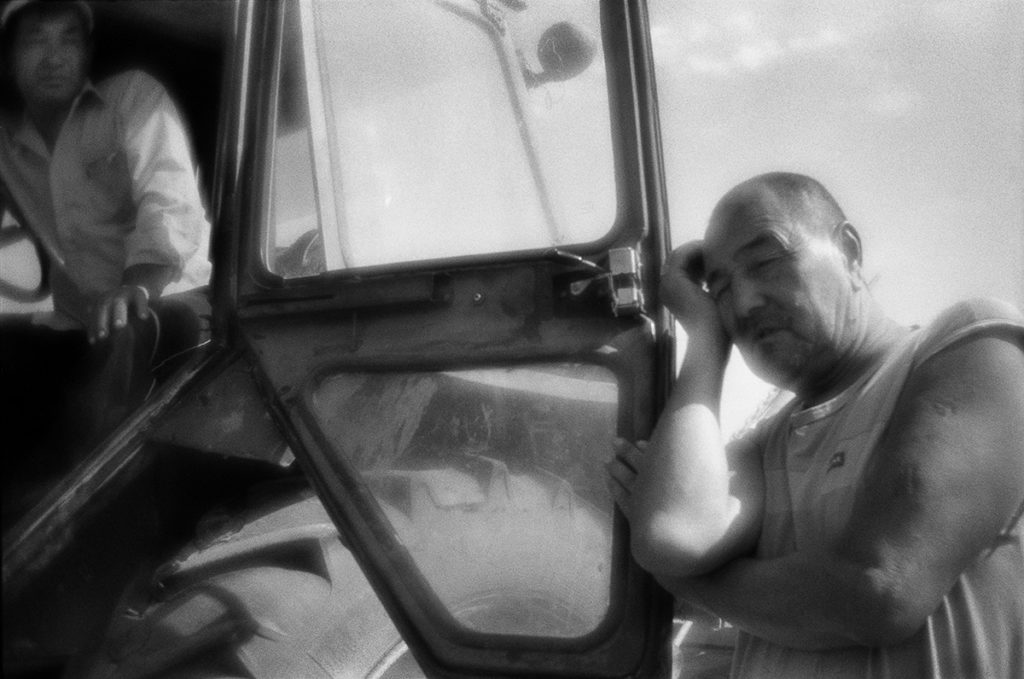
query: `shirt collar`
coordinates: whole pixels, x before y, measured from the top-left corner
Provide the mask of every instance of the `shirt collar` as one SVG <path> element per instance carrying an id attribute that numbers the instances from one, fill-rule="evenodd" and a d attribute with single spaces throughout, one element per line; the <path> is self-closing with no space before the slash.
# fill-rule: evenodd
<path id="1" fill-rule="evenodd" d="M 898 342 L 878 364 L 859 378 L 856 382 L 828 401 L 809 407 L 803 407 L 802 403 L 794 398 L 794 408 L 788 416 L 791 428 L 796 429 L 826 418 L 842 409 L 852 398 L 867 388 L 869 384 L 878 378 L 886 367 L 893 363 L 901 355 L 906 352 L 911 351 L 916 344 L 917 332 L 910 332 Z"/>
<path id="2" fill-rule="evenodd" d="M 72 111 L 81 99 L 95 97 L 101 104 L 105 102 L 104 98 L 100 91 L 95 86 L 92 81 L 87 79 L 83 86 L 81 93 L 77 97 L 72 109 Z"/>
<path id="3" fill-rule="evenodd" d="M 50 155 L 45 143 L 35 126 L 31 123 L 23 109 L 18 120 L 10 125 L 11 137 L 15 143 L 40 155 L 46 156 Z M 101 104 L 105 103 L 103 96 L 90 79 L 86 80 L 81 91 L 72 103 L 68 118 L 74 115 L 78 109 L 86 101 L 95 99 Z M 12 116 L 11 120 L 16 119 Z"/>

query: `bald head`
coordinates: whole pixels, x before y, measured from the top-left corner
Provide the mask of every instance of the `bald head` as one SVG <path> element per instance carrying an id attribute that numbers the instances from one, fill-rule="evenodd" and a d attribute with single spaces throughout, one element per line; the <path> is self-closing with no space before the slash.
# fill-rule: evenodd
<path id="1" fill-rule="evenodd" d="M 860 239 L 831 194 L 818 182 L 807 176 L 789 173 L 769 173 L 749 179 L 728 192 L 714 209 L 702 247 L 705 287 L 715 301 L 725 329 L 755 372 L 774 384 L 807 395 L 823 383 L 841 357 L 864 336 L 875 308 L 862 277 Z"/>
<path id="2" fill-rule="evenodd" d="M 770 205 L 776 211 L 785 215 L 805 230 L 805 234 L 829 237 L 837 224 L 845 221 L 845 215 L 834 198 L 819 182 L 808 176 L 793 173 L 773 172 L 754 177 L 740 184 L 728 192 L 719 202 L 713 211 L 709 226 L 709 235 L 713 232 L 728 231 L 740 225 L 756 219 L 766 205 Z"/>

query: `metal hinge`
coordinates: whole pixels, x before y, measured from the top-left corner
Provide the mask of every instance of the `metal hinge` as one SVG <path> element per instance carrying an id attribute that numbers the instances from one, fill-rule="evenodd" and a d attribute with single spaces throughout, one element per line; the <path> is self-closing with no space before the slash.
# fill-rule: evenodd
<path id="1" fill-rule="evenodd" d="M 609 250 L 608 278 L 610 289 L 613 314 L 617 317 L 639 314 L 644 312 L 644 296 L 642 286 L 642 265 L 639 255 L 635 249 L 626 247 Z"/>

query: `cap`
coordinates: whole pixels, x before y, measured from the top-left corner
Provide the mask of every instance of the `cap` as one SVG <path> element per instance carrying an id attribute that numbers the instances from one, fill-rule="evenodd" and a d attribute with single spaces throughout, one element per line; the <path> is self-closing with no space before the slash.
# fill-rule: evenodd
<path id="1" fill-rule="evenodd" d="M 13 16 L 29 5 L 38 3 L 44 0 L 10 0 L 4 7 L 0 16 L 0 30 L 7 28 L 8 23 Z M 85 21 L 87 33 L 92 33 L 94 26 L 94 21 L 92 9 L 85 0 L 67 0 L 61 3 L 73 7 L 79 11 Z"/>

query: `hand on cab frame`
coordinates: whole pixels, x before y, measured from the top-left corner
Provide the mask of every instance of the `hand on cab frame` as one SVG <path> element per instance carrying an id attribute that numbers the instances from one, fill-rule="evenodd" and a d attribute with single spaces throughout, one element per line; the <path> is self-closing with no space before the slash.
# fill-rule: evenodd
<path id="1" fill-rule="evenodd" d="M 142 320 L 148 319 L 150 313 L 149 304 L 149 294 L 146 288 L 140 285 L 123 285 L 102 295 L 94 305 L 89 327 L 87 331 L 88 339 L 90 345 L 105 340 L 113 333 L 127 326 L 130 313 Z"/>
<path id="2" fill-rule="evenodd" d="M 627 518 L 631 520 L 632 502 L 632 489 L 642 462 L 642 457 L 648 445 L 648 441 L 639 441 L 634 444 L 618 437 L 614 442 L 615 452 L 614 458 L 605 465 L 609 474 L 608 487 L 613 499 Z"/>

